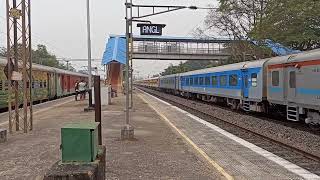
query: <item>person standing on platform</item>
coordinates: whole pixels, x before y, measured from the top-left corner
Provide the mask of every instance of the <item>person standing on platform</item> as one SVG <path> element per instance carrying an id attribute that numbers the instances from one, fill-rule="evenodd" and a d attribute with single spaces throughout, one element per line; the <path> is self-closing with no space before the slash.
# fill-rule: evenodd
<path id="1" fill-rule="evenodd" d="M 79 87 L 79 81 L 77 80 L 74 87 L 75 89 L 75 101 L 78 101 Z"/>
<path id="2" fill-rule="evenodd" d="M 87 81 L 83 82 L 85 83 L 85 90 L 84 95 L 84 99 L 86 99 L 86 95 L 88 91 L 89 94 L 89 90 L 88 83 Z"/>
<path id="3" fill-rule="evenodd" d="M 80 80 L 82 81 L 79 83 L 80 99 L 80 100 L 84 100 L 85 99 L 86 87 L 86 82 L 85 84 L 84 80 Z"/>

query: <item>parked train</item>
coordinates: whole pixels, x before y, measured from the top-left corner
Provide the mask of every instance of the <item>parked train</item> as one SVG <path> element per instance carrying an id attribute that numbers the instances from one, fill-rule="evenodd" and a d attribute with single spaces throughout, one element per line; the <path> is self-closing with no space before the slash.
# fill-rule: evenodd
<path id="1" fill-rule="evenodd" d="M 269 113 L 279 113 L 285 115 L 288 120 L 293 121 L 297 121 L 302 120 L 311 125 L 320 125 L 320 50 L 318 49 L 302 53 L 285 56 L 271 58 L 254 61 L 250 61 L 210 68 L 192 71 L 184 73 L 170 75 L 157 78 L 147 79 L 141 81 L 137 81 L 136 84 L 154 88 L 188 97 L 193 97 L 212 102 L 224 102 L 233 109 L 242 109 L 245 111 L 251 111 Z"/>
<path id="2" fill-rule="evenodd" d="M 65 96 L 71 95 L 71 94 L 75 93 L 74 84 L 78 81 L 82 80 L 88 81 L 88 75 L 83 74 L 64 70 L 56 68 L 44 66 L 43 65 L 33 64 L 32 67 L 32 73 L 33 81 L 31 84 L 33 101 L 37 102 L 42 101 L 59 98 Z M 6 108 L 8 105 L 8 90 L 9 82 L 6 77 L 4 73 L 4 69 L 7 63 L 6 59 L 0 57 L 0 109 Z"/>

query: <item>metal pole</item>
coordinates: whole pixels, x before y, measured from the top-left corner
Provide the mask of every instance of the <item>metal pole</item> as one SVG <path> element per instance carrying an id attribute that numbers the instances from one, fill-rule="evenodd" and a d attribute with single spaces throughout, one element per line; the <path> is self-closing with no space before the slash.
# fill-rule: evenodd
<path id="1" fill-rule="evenodd" d="M 87 32 L 88 40 L 87 38 L 88 54 L 88 70 L 89 78 L 88 82 L 89 90 L 89 107 L 93 106 L 92 105 L 92 90 L 91 92 L 92 84 L 92 75 L 91 71 L 92 73 L 91 64 L 91 40 L 90 33 L 91 35 L 90 28 L 90 0 L 87 0 Z"/>
<path id="2" fill-rule="evenodd" d="M 95 122 L 99 122 L 100 123 L 98 127 L 98 135 L 99 145 L 102 145 L 102 138 L 101 133 L 102 135 L 101 128 L 101 97 L 100 80 L 100 76 L 95 75 L 94 78 L 94 92 L 95 108 Z"/>
<path id="3" fill-rule="evenodd" d="M 134 108 L 133 107 L 133 77 L 132 79 L 133 75 L 133 58 L 132 60 L 133 56 L 133 36 L 132 19 L 132 8 L 130 8 L 130 30 L 129 28 L 131 37 L 130 40 L 130 56 L 129 54 L 130 60 L 129 58 L 130 62 L 130 79 L 131 77 L 130 82 L 130 109 Z M 132 0 L 130 0 L 131 5 L 132 4 Z"/>
<path id="4" fill-rule="evenodd" d="M 130 103 L 130 109 L 133 109 L 133 63 L 132 65 L 133 61 L 131 58 L 130 71 L 130 91 L 131 89 L 130 93 L 130 97 L 131 101 L 130 100 L 131 105 Z M 132 51 L 131 54 L 132 56 Z"/>
<path id="5" fill-rule="evenodd" d="M 23 121 L 24 119 L 24 133 L 27 133 L 28 129 L 28 98 L 29 100 L 28 94 L 29 92 L 27 86 L 28 75 L 27 68 L 27 57 L 26 46 L 27 48 L 26 39 L 26 18 L 25 12 L 26 14 L 26 5 L 25 0 L 23 0 L 22 3 L 22 14 L 23 12 L 22 19 L 22 54 L 23 64 L 22 69 L 23 69 L 22 73 L 23 77 L 23 107 L 24 113 L 23 111 L 24 116 Z"/>
<path id="6" fill-rule="evenodd" d="M 129 125 L 129 42 L 130 38 L 129 29 L 129 24 L 131 20 L 132 19 L 128 17 L 128 10 L 129 8 L 127 4 L 129 2 L 126 0 L 126 71 L 125 75 L 126 91 L 126 95 L 125 112 L 125 123 L 128 127 Z"/>
<path id="7" fill-rule="evenodd" d="M 130 40 L 132 37 L 132 35 L 129 30 L 130 30 L 130 26 L 132 29 L 132 17 L 129 17 L 131 13 L 129 15 L 128 10 L 132 11 L 132 3 L 130 3 L 129 5 L 128 0 L 126 0 L 125 8 L 126 12 L 126 60 L 125 79 L 125 90 L 126 94 L 125 109 L 125 125 L 121 130 L 121 139 L 124 140 L 132 140 L 134 137 L 134 128 L 130 124 L 129 117 L 130 119 L 129 112 L 129 97 L 130 97 L 129 93 L 130 84 L 129 86 L 130 66 L 130 57 L 129 46 Z"/>
<path id="8" fill-rule="evenodd" d="M 10 35 L 10 17 L 9 12 L 10 8 L 10 4 L 9 0 L 6 0 L 6 4 L 7 22 L 7 56 L 8 68 L 8 72 L 11 72 L 11 70 L 13 67 L 11 66 L 11 62 L 8 61 L 11 59 L 11 51 L 10 53 L 12 46 L 11 48 Z M 12 120 L 12 100 L 10 94 L 11 96 L 12 88 L 11 82 L 11 78 L 9 75 L 8 80 L 9 84 L 8 85 L 8 92 L 9 90 L 8 97 L 8 102 L 9 120 L 9 132 L 12 133 L 12 129 L 13 125 Z"/>
<path id="9" fill-rule="evenodd" d="M 12 81 L 10 77 L 10 82 L 8 83 L 14 83 L 15 102 L 14 104 L 15 112 L 16 130 L 17 131 L 21 130 L 20 129 L 19 124 L 19 89 L 18 81 Z M 18 62 L 19 58 L 18 53 L 18 42 L 17 38 L 18 34 L 17 29 L 17 19 L 15 18 L 13 19 L 14 31 L 14 50 L 13 48 L 14 54 L 14 65 L 13 70 L 11 67 L 11 70 L 18 72 Z M 13 8 L 17 8 L 17 5 L 16 0 L 13 0 Z M 12 86 L 11 84 L 8 86 Z"/>
<path id="10" fill-rule="evenodd" d="M 28 0 L 28 22 L 29 32 L 28 37 L 29 35 L 29 42 L 28 46 L 29 50 L 29 83 L 28 90 L 29 88 L 30 97 L 29 102 L 30 100 L 29 110 L 30 108 L 30 119 L 29 117 L 30 123 L 30 130 L 33 130 L 33 105 L 32 88 L 31 89 L 30 85 L 33 81 L 32 76 L 32 45 L 31 28 L 31 0 Z"/>

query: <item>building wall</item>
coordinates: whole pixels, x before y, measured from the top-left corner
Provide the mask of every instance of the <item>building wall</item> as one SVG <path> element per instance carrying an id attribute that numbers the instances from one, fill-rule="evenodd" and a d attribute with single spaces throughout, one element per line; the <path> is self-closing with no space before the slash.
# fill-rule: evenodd
<path id="1" fill-rule="evenodd" d="M 122 81 L 123 83 L 123 72 L 122 74 L 123 65 L 117 62 L 113 62 L 106 65 L 107 72 L 106 77 L 106 84 L 109 85 L 111 84 L 112 89 L 117 91 L 118 92 L 122 92 L 123 90 Z"/>

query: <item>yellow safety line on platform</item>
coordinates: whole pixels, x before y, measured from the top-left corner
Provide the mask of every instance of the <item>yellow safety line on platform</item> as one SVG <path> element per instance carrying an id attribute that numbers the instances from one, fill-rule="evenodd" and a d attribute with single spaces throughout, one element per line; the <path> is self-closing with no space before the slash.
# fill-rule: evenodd
<path id="1" fill-rule="evenodd" d="M 70 100 L 59 104 L 57 104 L 52 106 L 42 109 L 39 110 L 34 112 L 33 115 L 35 115 L 44 111 L 46 111 L 52 109 L 52 108 L 60 106 L 71 102 L 75 100 Z M 8 121 L 2 123 L 0 123 L 0 127 L 1 126 L 8 124 Z"/>
<path id="2" fill-rule="evenodd" d="M 213 167 L 227 179 L 230 180 L 234 180 L 233 176 L 232 176 L 225 171 L 222 167 L 211 158 L 200 148 L 189 138 L 180 130 L 164 115 L 160 112 L 153 106 L 143 97 L 139 94 L 137 95 L 146 103 L 147 103 L 150 108 L 151 108 L 163 119 L 173 128 L 190 144 L 193 148 L 209 162 Z M 152 96 L 151 94 L 150 96 Z"/>

